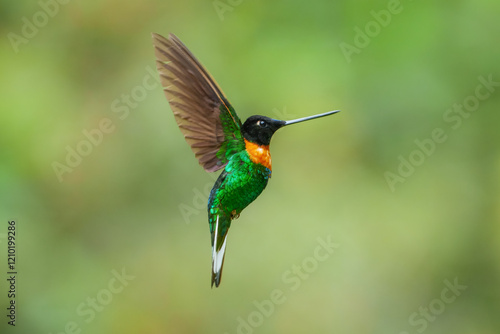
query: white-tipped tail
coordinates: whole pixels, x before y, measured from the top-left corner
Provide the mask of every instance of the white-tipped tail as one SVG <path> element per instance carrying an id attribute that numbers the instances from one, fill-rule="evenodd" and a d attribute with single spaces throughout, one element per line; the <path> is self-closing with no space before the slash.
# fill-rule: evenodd
<path id="1" fill-rule="evenodd" d="M 212 287 L 215 282 L 216 287 L 219 287 L 221 277 L 224 259 L 225 255 L 225 251 L 227 238 L 227 232 L 224 236 L 223 242 L 220 248 L 217 251 L 217 247 L 219 236 L 219 216 L 217 216 L 215 225 L 215 229 L 214 242 L 212 248 Z"/>

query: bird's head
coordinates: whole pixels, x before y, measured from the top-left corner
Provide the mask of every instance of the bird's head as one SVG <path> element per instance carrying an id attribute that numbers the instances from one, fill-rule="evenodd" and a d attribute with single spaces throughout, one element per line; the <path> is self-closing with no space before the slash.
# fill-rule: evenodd
<path id="1" fill-rule="evenodd" d="M 278 129 L 287 124 L 285 121 L 278 120 L 263 116 L 255 115 L 248 118 L 243 125 L 241 130 L 244 138 L 248 141 L 252 142 L 258 145 L 268 146 L 273 135 Z"/>
<path id="2" fill-rule="evenodd" d="M 288 121 L 278 120 L 263 116 L 255 115 L 248 118 L 242 126 L 242 134 L 245 139 L 258 145 L 263 145 L 268 146 L 273 135 L 277 130 L 284 126 L 299 123 L 305 121 L 322 117 L 337 113 L 340 110 L 335 110 L 324 113 Z"/>

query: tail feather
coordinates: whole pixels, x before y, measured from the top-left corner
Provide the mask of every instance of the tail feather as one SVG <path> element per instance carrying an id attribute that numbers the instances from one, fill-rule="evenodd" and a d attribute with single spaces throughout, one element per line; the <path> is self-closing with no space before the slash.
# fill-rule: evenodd
<path id="1" fill-rule="evenodd" d="M 212 235 L 212 280 L 211 285 L 219 286 L 222 274 L 223 266 L 225 255 L 227 236 L 228 228 L 229 230 L 230 220 L 223 216 L 217 215 L 216 218 Z"/>

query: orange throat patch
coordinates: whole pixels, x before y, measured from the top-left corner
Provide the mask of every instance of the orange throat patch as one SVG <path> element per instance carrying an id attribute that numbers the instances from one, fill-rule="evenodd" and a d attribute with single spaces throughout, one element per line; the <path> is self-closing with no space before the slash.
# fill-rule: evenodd
<path id="1" fill-rule="evenodd" d="M 247 151 L 249 155 L 252 162 L 263 165 L 270 170 L 272 170 L 272 166 L 271 157 L 269 149 L 269 146 L 261 145 L 256 144 L 251 142 L 244 139 L 246 151 Z"/>

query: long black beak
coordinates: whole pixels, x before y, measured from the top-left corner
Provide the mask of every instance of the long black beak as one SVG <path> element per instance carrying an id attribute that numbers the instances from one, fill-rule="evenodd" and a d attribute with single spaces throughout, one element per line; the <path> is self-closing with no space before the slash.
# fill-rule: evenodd
<path id="1" fill-rule="evenodd" d="M 340 110 L 333 110 L 335 111 L 331 111 L 320 114 L 315 115 L 301 118 L 293 120 L 287 121 L 284 122 L 286 123 L 282 126 L 284 126 L 301 122 L 309 120 L 327 116 L 330 115 L 340 112 Z"/>

